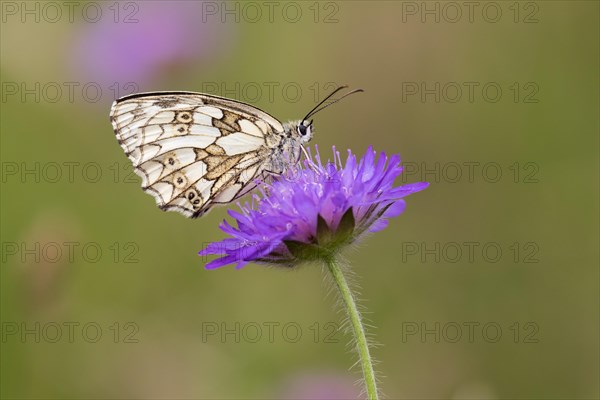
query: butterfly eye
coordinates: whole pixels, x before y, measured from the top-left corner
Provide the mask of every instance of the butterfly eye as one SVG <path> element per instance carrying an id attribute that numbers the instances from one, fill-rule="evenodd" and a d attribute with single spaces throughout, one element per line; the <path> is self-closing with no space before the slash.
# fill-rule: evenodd
<path id="1" fill-rule="evenodd" d="M 298 131 L 300 135 L 305 136 L 307 133 L 307 127 L 305 125 L 301 124 L 298 127 Z"/>

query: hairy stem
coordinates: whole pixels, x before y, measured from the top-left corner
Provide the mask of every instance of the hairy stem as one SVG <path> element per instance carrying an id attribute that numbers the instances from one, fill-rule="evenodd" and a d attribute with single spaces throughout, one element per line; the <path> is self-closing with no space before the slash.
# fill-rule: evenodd
<path id="1" fill-rule="evenodd" d="M 369 350 L 364 328 L 361 317 L 356 305 L 355 299 L 343 273 L 342 268 L 337 260 L 333 257 L 326 259 L 327 266 L 333 278 L 341 296 L 345 310 L 350 321 L 358 353 L 366 387 L 366 392 L 369 400 L 378 400 L 377 386 L 375 376 L 372 359 Z"/>

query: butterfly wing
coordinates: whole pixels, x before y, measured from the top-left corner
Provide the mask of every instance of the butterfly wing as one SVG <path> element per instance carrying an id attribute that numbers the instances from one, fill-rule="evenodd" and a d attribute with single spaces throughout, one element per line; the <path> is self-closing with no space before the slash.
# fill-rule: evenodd
<path id="1" fill-rule="evenodd" d="M 110 118 L 119 143 L 133 164 L 136 173 L 142 177 L 142 189 L 152 195 L 161 209 L 167 211 L 178 211 L 188 217 L 195 218 L 207 212 L 213 204 L 228 203 L 248 192 L 255 186 L 254 179 L 261 175 L 272 152 L 274 140 L 281 135 L 284 129 L 279 121 L 266 113 L 247 104 L 215 96 L 190 92 L 159 92 L 128 96 L 113 102 Z"/>

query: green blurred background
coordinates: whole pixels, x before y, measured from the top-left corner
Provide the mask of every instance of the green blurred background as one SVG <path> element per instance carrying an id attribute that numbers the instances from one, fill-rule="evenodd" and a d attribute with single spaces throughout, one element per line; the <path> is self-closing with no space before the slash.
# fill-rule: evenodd
<path id="1" fill-rule="evenodd" d="M 2 265 L 1 272 L 1 394 L 3 398 L 345 398 L 358 396 L 359 368 L 348 369 L 356 359 L 339 327 L 341 318 L 318 265 L 285 272 L 252 264 L 239 271 L 230 266 L 208 272 L 197 253 L 206 243 L 224 238 L 217 225 L 227 214 L 224 206 L 195 221 L 157 210 L 151 197 L 144 194 L 113 134 L 108 115 L 113 98 L 137 91 L 170 90 L 207 91 L 249 102 L 283 120 L 299 118 L 338 83 L 366 90 L 317 116 L 315 140 L 325 156 L 332 145 L 361 154 L 369 147 L 401 154 L 408 170 L 401 182 L 430 181 L 430 189 L 407 198 L 407 211 L 347 255 L 357 277 L 372 336 L 381 346 L 374 349 L 383 393 L 389 398 L 599 398 L 598 150 L 599 3 L 594 1 L 502 2 L 272 2 L 131 2 L 75 3 L 3 1 L 2 5 L 1 50 Z"/>

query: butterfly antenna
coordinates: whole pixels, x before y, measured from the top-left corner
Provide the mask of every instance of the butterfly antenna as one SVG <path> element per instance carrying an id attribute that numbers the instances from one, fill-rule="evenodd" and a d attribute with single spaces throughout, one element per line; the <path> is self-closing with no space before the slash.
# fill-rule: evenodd
<path id="1" fill-rule="evenodd" d="M 365 92 L 364 91 L 363 89 L 356 89 L 352 91 L 345 94 L 339 98 L 332 101 L 328 103 L 321 107 L 320 106 L 334 94 L 341 89 L 346 87 L 348 86 L 342 86 L 334 91 L 333 93 L 328 96 L 315 107 L 304 119 L 305 120 L 311 116 L 315 115 L 315 114 L 324 109 L 338 102 L 344 98 L 350 95 L 361 92 Z"/>
<path id="2" fill-rule="evenodd" d="M 341 90 L 346 88 L 348 87 L 346 84 L 335 89 L 332 93 L 327 96 L 312 109 L 303 119 L 303 121 L 308 119 L 311 115 L 313 115 L 315 110 L 319 108 L 322 104 L 334 95 Z"/>

